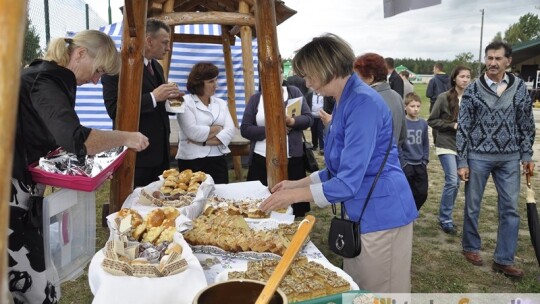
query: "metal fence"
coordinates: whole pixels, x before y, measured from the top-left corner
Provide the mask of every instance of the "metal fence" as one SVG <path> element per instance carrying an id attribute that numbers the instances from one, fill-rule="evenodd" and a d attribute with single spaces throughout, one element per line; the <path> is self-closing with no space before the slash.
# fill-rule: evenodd
<path id="1" fill-rule="evenodd" d="M 66 37 L 68 32 L 75 32 L 86 29 L 96 29 L 107 24 L 106 20 L 102 18 L 94 11 L 82 0 L 28 0 L 28 11 L 27 30 L 25 36 L 23 59 L 22 65 L 26 65 L 34 59 L 40 57 L 45 50 L 48 43 L 51 39 L 58 37 Z"/>

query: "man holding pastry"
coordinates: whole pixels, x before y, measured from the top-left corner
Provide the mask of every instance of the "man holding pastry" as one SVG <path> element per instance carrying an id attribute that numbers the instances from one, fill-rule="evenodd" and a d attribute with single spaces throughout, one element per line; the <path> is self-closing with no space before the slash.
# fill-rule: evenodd
<path id="1" fill-rule="evenodd" d="M 170 142 L 169 144 L 170 127 L 168 114 L 164 105 L 167 99 L 179 98 L 183 95 L 174 83 L 166 83 L 162 66 L 156 61 L 163 59 L 166 53 L 170 51 L 170 29 L 168 25 L 161 21 L 154 19 L 147 19 L 146 29 L 144 63 L 140 110 L 139 131 L 147 137 L 150 144 L 147 149 L 142 152 L 137 153 L 134 178 L 134 187 L 145 186 L 158 179 L 162 172 L 170 167 L 169 154 Z M 118 96 L 118 75 L 110 76 L 104 75 L 102 79 L 104 99 L 107 111 L 114 123 L 116 116 Z"/>

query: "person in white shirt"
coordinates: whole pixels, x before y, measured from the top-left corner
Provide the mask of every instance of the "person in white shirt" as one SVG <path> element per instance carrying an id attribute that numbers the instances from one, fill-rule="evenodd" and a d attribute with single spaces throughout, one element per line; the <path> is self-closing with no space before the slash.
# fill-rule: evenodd
<path id="1" fill-rule="evenodd" d="M 188 77 L 187 84 L 187 90 L 190 94 L 184 96 L 185 112 L 176 114 L 179 125 L 179 137 L 177 157 L 179 170 L 190 169 L 194 171 L 203 171 L 211 176 L 216 184 L 228 183 L 228 167 L 225 155 L 230 153 L 229 144 L 235 134 L 235 127 L 226 101 L 214 96 L 217 88 L 217 77 L 220 70 L 212 63 L 201 62 L 194 65 Z"/>
<path id="2" fill-rule="evenodd" d="M 410 93 L 414 92 L 414 87 L 411 81 L 409 80 L 410 74 L 407 70 L 404 70 L 399 73 L 399 74 L 402 79 L 403 79 L 404 87 L 404 96 L 405 96 Z"/>
<path id="3" fill-rule="evenodd" d="M 314 119 L 313 125 L 311 127 L 311 131 L 313 150 L 320 148 L 320 154 L 323 154 L 324 148 L 323 135 L 324 127 L 323 122 L 321 119 L 320 112 L 323 108 L 324 102 L 324 96 L 319 95 L 311 91 L 307 96 L 307 103 L 311 110 L 311 113 Z"/>

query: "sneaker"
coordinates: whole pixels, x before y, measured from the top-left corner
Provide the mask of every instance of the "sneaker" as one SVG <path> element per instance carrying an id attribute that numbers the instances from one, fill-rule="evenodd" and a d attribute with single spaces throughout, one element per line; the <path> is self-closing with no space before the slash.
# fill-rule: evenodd
<path id="1" fill-rule="evenodd" d="M 443 231 L 444 232 L 451 235 L 456 235 L 457 233 L 456 227 L 453 223 L 449 222 L 451 223 L 440 223 L 440 226 Z"/>

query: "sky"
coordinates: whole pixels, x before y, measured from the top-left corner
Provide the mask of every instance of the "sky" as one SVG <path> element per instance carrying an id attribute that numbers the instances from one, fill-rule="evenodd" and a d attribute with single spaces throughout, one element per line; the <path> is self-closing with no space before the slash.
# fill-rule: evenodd
<path id="1" fill-rule="evenodd" d="M 325 33 L 331 33 L 341 36 L 350 44 L 357 55 L 369 52 L 376 52 L 384 57 L 405 58 L 418 58 L 438 60 L 451 60 L 461 53 L 471 52 L 477 61 L 479 55 L 482 18 L 481 10 L 484 9 L 482 51 L 498 32 L 503 33 L 512 24 L 518 22 L 520 16 L 530 13 L 540 15 L 540 0 L 442 0 L 442 4 L 417 10 L 408 11 L 388 18 L 383 18 L 383 0 L 285 0 L 285 5 L 298 12 L 277 27 L 279 48 L 283 58 L 292 58 L 294 52 L 312 39 Z M 85 0 L 97 13 L 108 20 L 107 0 Z M 121 14 L 118 8 L 123 5 L 124 0 L 110 0 L 113 22 L 121 21 Z"/>

